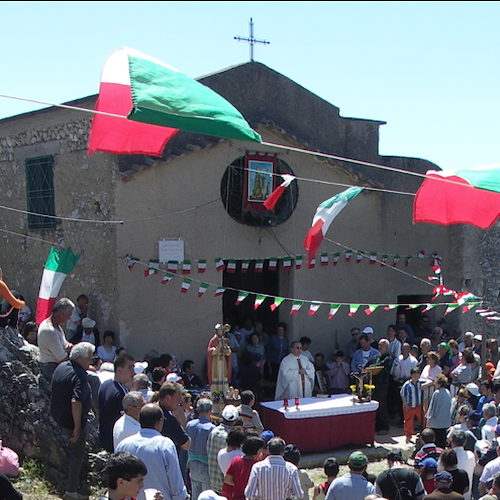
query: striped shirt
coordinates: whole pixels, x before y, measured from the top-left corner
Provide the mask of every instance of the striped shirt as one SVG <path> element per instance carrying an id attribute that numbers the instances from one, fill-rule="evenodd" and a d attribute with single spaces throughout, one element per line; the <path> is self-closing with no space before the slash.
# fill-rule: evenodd
<path id="1" fill-rule="evenodd" d="M 245 498 L 252 500 L 256 499 L 269 500 L 283 500 L 290 496 L 303 498 L 303 492 L 300 483 L 299 472 L 296 466 L 290 463 L 285 461 L 283 457 L 279 455 L 270 455 L 262 461 L 255 463 L 252 467 L 247 485 L 245 489 Z"/>
<path id="2" fill-rule="evenodd" d="M 422 403 L 421 398 L 421 386 L 423 382 L 418 380 L 416 384 L 412 384 L 411 380 L 407 380 L 402 386 L 400 392 L 401 397 L 405 398 L 406 401 L 409 407 L 414 408 L 418 406 Z"/>
<path id="3" fill-rule="evenodd" d="M 231 426 L 222 423 L 212 430 L 208 438 L 207 445 L 207 454 L 210 483 L 210 488 L 220 495 L 223 487 L 224 478 L 217 459 L 219 451 L 227 446 L 226 440 L 229 432 L 231 430 Z"/>

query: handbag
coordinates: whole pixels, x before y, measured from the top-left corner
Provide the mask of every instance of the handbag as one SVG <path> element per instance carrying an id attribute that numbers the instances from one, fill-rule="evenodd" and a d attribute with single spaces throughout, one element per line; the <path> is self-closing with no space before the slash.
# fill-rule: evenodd
<path id="1" fill-rule="evenodd" d="M 17 477 L 19 474 L 19 458 L 16 452 L 11 449 L 7 447 L 2 446 L 2 442 L 0 439 L 0 472 L 7 476 L 13 477 Z"/>

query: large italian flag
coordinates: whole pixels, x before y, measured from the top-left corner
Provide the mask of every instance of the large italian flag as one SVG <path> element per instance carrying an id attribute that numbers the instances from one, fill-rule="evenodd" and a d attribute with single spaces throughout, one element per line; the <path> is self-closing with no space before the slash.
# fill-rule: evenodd
<path id="1" fill-rule="evenodd" d="M 52 246 L 43 271 L 38 298 L 36 313 L 36 322 L 39 324 L 51 315 L 53 307 L 66 276 L 72 271 L 82 254 L 75 255 L 69 248 L 61 251 L 57 251 L 54 246 Z"/>
<path id="2" fill-rule="evenodd" d="M 319 205 L 314 216 L 311 229 L 307 233 L 304 243 L 304 247 L 308 253 L 307 267 L 308 267 L 315 256 L 325 235 L 329 228 L 333 220 L 348 203 L 361 192 L 363 188 L 358 188 L 352 187 L 325 201 Z"/>
<path id="3" fill-rule="evenodd" d="M 167 141 L 179 130 L 230 139 L 257 142 L 261 142 L 260 136 L 249 125 L 238 110 L 220 95 L 202 84 L 156 59 L 129 48 L 121 48 L 111 53 L 102 69 L 99 98 L 96 105 L 96 110 L 115 114 L 125 117 L 121 118 L 95 114 L 93 121 L 89 141 L 89 157 L 96 151 L 103 151 L 121 154 L 148 154 L 159 157 Z"/>
<path id="4" fill-rule="evenodd" d="M 425 180 L 417 192 L 414 203 L 413 221 L 447 225 L 461 223 L 470 224 L 486 229 L 492 226 L 500 215 L 500 166 L 483 167 L 453 171 L 428 171 Z"/>

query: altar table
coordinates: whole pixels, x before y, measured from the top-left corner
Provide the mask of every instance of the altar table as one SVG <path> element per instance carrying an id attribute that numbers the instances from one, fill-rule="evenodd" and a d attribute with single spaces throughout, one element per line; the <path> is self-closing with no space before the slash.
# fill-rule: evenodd
<path id="1" fill-rule="evenodd" d="M 260 415 L 265 428 L 273 431 L 275 435 L 283 438 L 286 443 L 295 444 L 301 452 L 327 451 L 345 445 L 363 445 L 372 444 L 374 440 L 376 411 L 379 405 L 377 401 L 362 403 L 354 403 L 352 395 L 333 395 L 328 398 L 301 398 L 298 410 L 294 404 L 294 399 L 289 399 L 289 407 L 285 409 L 282 401 L 266 402 L 260 403 Z"/>

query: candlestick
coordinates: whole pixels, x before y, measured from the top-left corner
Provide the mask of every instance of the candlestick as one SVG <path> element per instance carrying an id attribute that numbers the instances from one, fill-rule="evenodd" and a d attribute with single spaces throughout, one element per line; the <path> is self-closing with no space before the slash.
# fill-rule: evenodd
<path id="1" fill-rule="evenodd" d="M 287 409 L 289 405 L 288 401 L 289 400 L 285 398 L 283 404 L 283 405 L 285 408 L 286 409 Z"/>
<path id="2" fill-rule="evenodd" d="M 299 399 L 297 396 L 295 399 L 295 405 L 298 409 L 299 403 Z"/>

